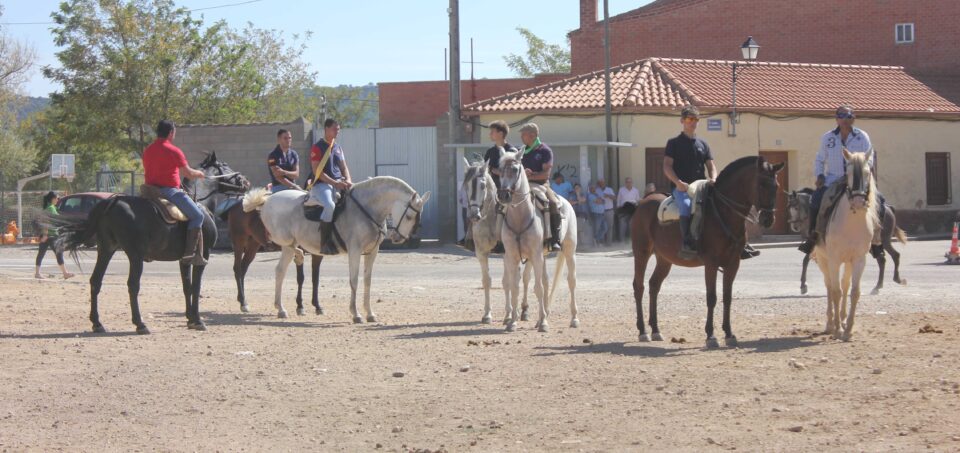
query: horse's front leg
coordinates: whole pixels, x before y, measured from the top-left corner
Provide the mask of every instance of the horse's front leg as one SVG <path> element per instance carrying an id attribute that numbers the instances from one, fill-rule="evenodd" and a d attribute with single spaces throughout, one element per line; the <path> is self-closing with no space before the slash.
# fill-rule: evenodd
<path id="1" fill-rule="evenodd" d="M 707 305 L 707 315 L 705 327 L 705 331 L 707 336 L 706 343 L 706 348 L 718 348 L 719 344 L 714 335 L 714 311 L 717 299 L 716 288 L 716 278 L 718 270 L 717 266 L 708 263 L 705 267 L 705 278 Z"/>
<path id="2" fill-rule="evenodd" d="M 482 324 L 490 324 L 492 320 L 490 297 L 490 288 L 492 283 L 489 271 L 489 256 L 488 252 L 477 252 L 477 257 L 480 264 L 482 284 L 484 292 L 484 312 L 481 321 Z"/>
<path id="3" fill-rule="evenodd" d="M 527 262 L 532 263 L 534 270 L 534 293 L 537 298 L 539 307 L 539 319 L 537 323 L 538 332 L 549 332 L 549 327 L 547 319 L 549 313 L 549 308 L 546 291 L 549 289 L 548 278 L 545 269 L 545 260 L 541 254 L 537 254 L 534 250 L 533 258 Z"/>
<path id="4" fill-rule="evenodd" d="M 839 320 L 841 330 L 837 332 L 841 334 L 846 330 L 847 304 L 853 269 L 853 263 L 847 263 L 842 266 L 843 272 L 840 282 Z"/>
<path id="5" fill-rule="evenodd" d="M 511 332 L 516 330 L 516 324 L 518 320 L 517 299 L 517 292 L 519 288 L 520 269 L 519 268 L 519 259 L 505 254 L 504 261 L 504 271 L 502 279 L 502 285 L 504 290 L 505 302 L 505 314 L 504 323 L 506 326 L 506 330 Z"/>
<path id="6" fill-rule="evenodd" d="M 657 257 L 656 261 L 656 265 L 649 282 L 649 295 L 650 301 L 649 312 L 649 325 L 651 328 L 651 339 L 654 341 L 664 341 L 659 329 L 658 322 L 658 308 L 659 292 L 662 287 L 663 282 L 667 277 L 672 268 L 672 264 L 668 260 Z"/>
<path id="7" fill-rule="evenodd" d="M 375 248 L 372 252 L 364 257 L 364 306 L 366 313 L 366 321 L 373 323 L 377 322 L 377 318 L 372 308 L 370 301 L 370 291 L 373 266 L 378 253 L 378 248 Z"/>
<path id="8" fill-rule="evenodd" d="M 806 282 L 807 278 L 807 274 L 808 266 L 810 259 L 810 254 L 806 254 L 803 259 L 802 267 L 801 280 L 801 294 L 807 294 L 808 290 L 808 287 Z"/>
<path id="9" fill-rule="evenodd" d="M 738 342 L 736 337 L 733 333 L 731 323 L 731 313 L 733 286 L 739 267 L 739 261 L 735 260 L 733 264 L 724 267 L 723 282 L 723 322 L 722 327 L 725 333 L 725 345 L 729 347 L 738 347 Z"/>
<path id="10" fill-rule="evenodd" d="M 202 331 L 206 331 L 207 329 L 200 317 L 200 312 L 199 307 L 202 277 L 204 271 L 206 266 L 192 266 L 193 268 L 192 274 L 193 278 L 191 290 L 192 306 L 192 312 L 194 323 L 188 328 L 195 330 Z"/>
<path id="11" fill-rule="evenodd" d="M 150 334 L 149 330 L 142 321 L 138 297 L 140 289 L 140 281 L 143 271 L 143 260 L 138 256 L 132 256 L 128 252 L 129 268 L 129 273 L 127 282 L 131 312 L 132 318 L 132 322 L 136 327 L 136 333 L 141 335 Z"/>
<path id="12" fill-rule="evenodd" d="M 530 260 L 527 260 L 527 263 L 522 265 L 523 269 L 522 277 L 523 279 L 523 286 L 522 301 L 520 319 L 522 321 L 529 321 L 529 315 L 528 292 L 529 283 L 531 279 L 531 273 L 533 269 L 530 264 Z"/>
<path id="13" fill-rule="evenodd" d="M 850 291 L 850 305 L 845 324 L 845 329 L 842 338 L 843 341 L 850 341 L 853 331 L 856 308 L 861 294 L 860 289 L 861 279 L 865 266 L 865 257 L 860 257 L 847 267 L 852 267 L 852 287 Z"/>
<path id="14" fill-rule="evenodd" d="M 900 253 L 893 247 L 891 241 L 887 240 L 885 244 L 885 249 L 892 259 L 894 264 L 894 269 L 893 280 L 897 283 L 905 286 L 907 282 L 906 279 L 901 279 L 899 272 L 900 257 Z"/>
<path id="15" fill-rule="evenodd" d="M 361 255 L 359 250 L 348 249 L 349 259 L 349 275 L 351 290 L 350 312 L 351 312 L 353 324 L 363 323 L 363 320 L 359 314 L 356 301 L 357 297 L 357 291 L 359 274 L 359 270 Z"/>
<path id="16" fill-rule="evenodd" d="M 290 246 L 282 246 L 281 250 L 281 254 L 278 260 L 275 270 L 275 308 L 277 309 L 279 318 L 287 318 L 287 313 L 284 308 L 282 302 L 282 290 L 284 278 L 289 265 L 293 259 L 295 254 L 294 249 Z"/>

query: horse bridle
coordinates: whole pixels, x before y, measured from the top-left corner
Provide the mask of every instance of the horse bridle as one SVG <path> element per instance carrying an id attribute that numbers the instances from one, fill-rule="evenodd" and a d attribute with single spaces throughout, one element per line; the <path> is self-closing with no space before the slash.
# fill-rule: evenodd
<path id="1" fill-rule="evenodd" d="M 760 213 L 766 213 L 772 216 L 775 212 L 776 197 L 774 197 L 770 206 L 747 205 L 738 202 L 726 196 L 718 189 L 714 187 L 713 191 L 721 202 L 730 208 L 738 216 L 751 223 L 757 224 Z M 774 176 L 759 174 L 758 177 L 771 181 L 776 185 L 776 179 Z M 749 213 L 752 206 L 757 209 L 757 216 L 750 216 Z"/>
<path id="2" fill-rule="evenodd" d="M 348 195 L 353 201 L 368 220 L 375 225 L 380 236 L 386 236 L 389 231 L 393 231 L 404 241 L 406 241 L 416 234 L 420 227 L 422 209 L 418 210 L 411 205 L 418 195 L 414 193 L 408 202 L 396 226 L 390 226 L 385 228 L 373 218 L 373 217 L 355 197 L 352 190 L 348 190 Z M 402 234 L 399 230 L 408 211 L 412 211 L 416 213 L 414 226 L 412 228 L 409 236 Z"/>
<path id="3" fill-rule="evenodd" d="M 849 188 L 848 193 L 848 199 L 851 200 L 857 197 L 863 197 L 865 200 L 868 196 L 870 191 L 870 186 L 864 177 L 862 165 L 853 165 L 853 175 L 852 173 L 853 182 L 852 187 Z"/>
<path id="4" fill-rule="evenodd" d="M 517 177 L 510 188 L 498 188 L 498 194 L 502 192 L 510 195 L 510 203 L 501 203 L 502 204 L 508 205 L 511 207 L 517 206 L 525 201 L 526 197 L 530 195 L 530 190 L 518 194 L 522 196 L 519 200 L 514 200 L 514 198 L 518 193 L 516 187 L 519 182 L 520 178 L 518 173 Z M 523 167 L 521 162 L 519 171 L 523 172 Z M 497 198 L 497 202 L 500 204 L 499 195 Z M 502 181 L 503 176 L 501 176 Z"/>

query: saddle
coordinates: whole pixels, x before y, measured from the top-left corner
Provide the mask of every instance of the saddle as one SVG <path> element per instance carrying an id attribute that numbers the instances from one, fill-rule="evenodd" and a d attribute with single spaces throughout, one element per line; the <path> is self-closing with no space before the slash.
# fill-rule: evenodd
<path id="1" fill-rule="evenodd" d="M 827 227 L 829 222 L 829 218 L 833 215 L 838 201 L 846 193 L 847 189 L 846 183 L 841 180 L 829 186 L 823 196 L 819 212 L 817 214 L 816 232 L 818 236 L 818 242 L 823 243 L 826 237 Z"/>
<path id="2" fill-rule="evenodd" d="M 321 215 L 324 209 L 322 205 L 315 206 L 303 205 L 303 214 L 306 219 L 312 221 L 321 222 Z M 343 211 L 345 207 L 345 198 L 340 191 L 336 191 L 334 196 L 335 200 L 335 205 L 333 217 L 333 221 L 335 221 Z M 310 193 L 305 193 L 303 196 L 303 202 L 307 201 Z"/>
<path id="3" fill-rule="evenodd" d="M 173 225 L 179 222 L 184 222 L 188 221 L 187 216 L 175 205 L 162 197 L 158 187 L 146 184 L 140 185 L 140 196 L 153 203 L 158 210 L 163 220 L 166 224 Z"/>
<path id="4" fill-rule="evenodd" d="M 689 184 L 687 192 L 692 201 L 691 210 L 691 223 L 690 232 L 695 239 L 699 238 L 703 223 L 703 212 L 702 205 L 709 191 L 708 180 L 699 180 Z M 667 225 L 679 221 L 679 209 L 673 196 L 669 196 L 660 203 L 657 214 L 658 220 L 661 225 Z"/>

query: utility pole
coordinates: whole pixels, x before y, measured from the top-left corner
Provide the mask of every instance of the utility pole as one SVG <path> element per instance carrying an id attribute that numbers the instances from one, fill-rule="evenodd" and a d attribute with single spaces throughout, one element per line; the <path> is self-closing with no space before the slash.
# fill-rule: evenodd
<path id="1" fill-rule="evenodd" d="M 459 125 L 461 113 L 460 82 L 459 8 L 459 0 L 449 0 L 449 5 L 448 12 L 449 16 L 450 62 L 449 125 L 449 143 L 457 143 L 460 141 L 459 132 Z"/>
<path id="2" fill-rule="evenodd" d="M 604 75 L 605 99 L 605 118 L 606 140 L 608 143 L 613 141 L 612 123 L 611 90 L 610 67 L 611 63 L 610 59 L 610 41 L 608 0 L 604 0 L 603 4 L 604 12 Z M 612 178 L 615 185 L 619 185 L 619 158 L 614 166 L 614 148 L 606 147 L 607 162 L 610 164 L 611 174 L 614 178 L 606 177 L 609 182 Z"/>

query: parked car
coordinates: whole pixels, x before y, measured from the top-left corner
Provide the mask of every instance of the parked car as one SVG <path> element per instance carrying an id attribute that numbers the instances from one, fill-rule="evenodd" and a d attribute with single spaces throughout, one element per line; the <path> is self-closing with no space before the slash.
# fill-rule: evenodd
<path id="1" fill-rule="evenodd" d="M 96 204 L 101 201 L 117 194 L 109 192 L 84 192 L 64 196 L 60 198 L 57 207 L 59 214 L 66 219 L 85 219 Z"/>

